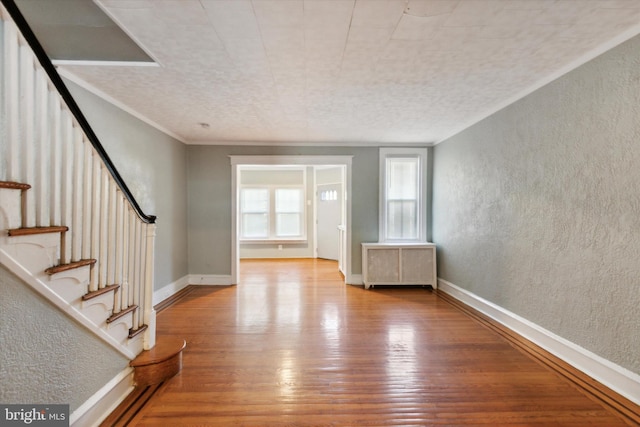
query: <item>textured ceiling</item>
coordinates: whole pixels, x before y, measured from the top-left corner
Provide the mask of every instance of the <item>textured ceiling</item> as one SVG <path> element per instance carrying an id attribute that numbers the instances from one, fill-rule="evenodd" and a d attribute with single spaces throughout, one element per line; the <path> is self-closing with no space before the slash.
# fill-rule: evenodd
<path id="1" fill-rule="evenodd" d="M 434 143 L 460 130 L 553 76 L 579 63 L 582 57 L 640 32 L 640 0 L 216 0 L 100 0 L 96 2 L 161 66 L 157 67 L 60 65 L 64 73 L 92 88 L 188 143 L 326 143 L 349 144 Z"/>

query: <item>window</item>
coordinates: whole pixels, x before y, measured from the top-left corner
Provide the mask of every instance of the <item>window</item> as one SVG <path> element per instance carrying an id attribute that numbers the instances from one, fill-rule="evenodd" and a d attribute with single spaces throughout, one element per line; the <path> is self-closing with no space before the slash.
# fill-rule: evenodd
<path id="1" fill-rule="evenodd" d="M 426 175 L 425 171 L 426 159 L 426 149 L 401 149 L 381 148 L 380 156 L 380 241 L 405 242 L 413 241 L 417 242 L 426 241 Z"/>
<path id="2" fill-rule="evenodd" d="M 280 240 L 301 240 L 306 238 L 305 228 L 304 189 L 300 187 L 288 187 L 267 186 L 263 187 L 242 187 L 240 193 L 240 235 L 242 240 L 263 240 L 267 241 Z"/>
<path id="3" fill-rule="evenodd" d="M 275 234 L 277 238 L 286 237 L 298 237 L 302 236 L 302 229 L 303 199 L 303 193 L 301 189 L 283 189 L 279 188 L 275 190 L 275 207 L 276 223 Z"/>
<path id="4" fill-rule="evenodd" d="M 265 238 L 269 237 L 269 190 L 261 188 L 246 188 L 241 190 L 241 226 L 243 238 Z"/>

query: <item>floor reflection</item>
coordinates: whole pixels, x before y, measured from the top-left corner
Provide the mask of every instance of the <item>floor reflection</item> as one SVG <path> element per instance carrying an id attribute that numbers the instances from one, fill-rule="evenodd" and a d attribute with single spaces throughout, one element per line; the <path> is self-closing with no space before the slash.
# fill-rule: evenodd
<path id="1" fill-rule="evenodd" d="M 415 382 L 418 365 L 416 345 L 416 334 L 414 325 L 403 325 L 393 324 L 388 326 L 387 335 L 387 347 L 386 351 L 387 355 L 386 371 L 388 376 L 393 379 L 408 382 Z"/>

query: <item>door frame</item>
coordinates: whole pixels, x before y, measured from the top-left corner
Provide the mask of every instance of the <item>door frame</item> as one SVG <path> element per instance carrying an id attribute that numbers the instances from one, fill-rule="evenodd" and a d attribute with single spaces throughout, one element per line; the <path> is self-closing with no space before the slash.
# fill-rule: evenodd
<path id="1" fill-rule="evenodd" d="M 341 218 L 341 226 L 346 228 L 346 202 L 345 193 L 346 189 L 345 182 L 345 177 L 346 173 L 344 165 L 326 165 L 328 166 L 340 168 L 340 178 L 339 182 L 322 184 L 318 184 L 317 174 L 319 168 L 314 168 L 314 199 L 315 197 L 313 224 L 314 240 L 315 244 L 314 251 L 314 257 L 318 259 L 318 214 L 317 216 L 318 205 L 317 200 L 319 195 L 318 190 L 319 185 L 332 185 L 336 184 L 340 185 L 342 201 L 341 202 L 341 210 L 340 214 Z M 343 264 L 345 260 L 339 258 L 340 270 L 346 277 L 346 271 Z M 346 248 L 341 247 L 342 245 L 341 239 L 339 237 L 339 253 L 342 253 L 346 254 Z"/>
<path id="2" fill-rule="evenodd" d="M 345 278 L 345 283 L 351 283 L 351 267 L 352 239 L 351 224 L 352 208 L 351 201 L 352 165 L 353 155 L 309 155 L 255 156 L 230 155 L 231 171 L 231 197 L 232 219 L 231 242 L 231 283 L 238 283 L 239 262 L 240 258 L 239 241 L 239 195 L 238 175 L 240 166 L 257 165 L 307 165 L 311 166 L 320 165 L 329 165 L 344 166 L 346 170 L 344 180 L 344 195 L 346 206 L 346 217 L 345 221 L 346 231 Z"/>

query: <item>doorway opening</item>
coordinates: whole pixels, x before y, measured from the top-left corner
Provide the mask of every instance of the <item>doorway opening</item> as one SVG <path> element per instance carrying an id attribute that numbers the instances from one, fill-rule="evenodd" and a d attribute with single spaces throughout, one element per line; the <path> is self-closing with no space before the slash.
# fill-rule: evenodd
<path id="1" fill-rule="evenodd" d="M 350 197 L 352 156 L 230 156 L 232 168 L 232 256 L 231 275 L 232 283 L 238 283 L 241 258 L 321 258 L 335 260 L 345 280 L 349 284 L 351 260 L 351 206 Z"/>

